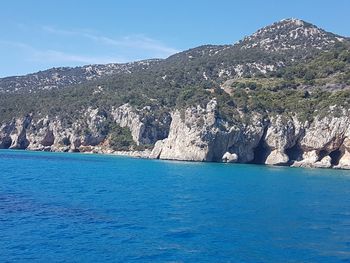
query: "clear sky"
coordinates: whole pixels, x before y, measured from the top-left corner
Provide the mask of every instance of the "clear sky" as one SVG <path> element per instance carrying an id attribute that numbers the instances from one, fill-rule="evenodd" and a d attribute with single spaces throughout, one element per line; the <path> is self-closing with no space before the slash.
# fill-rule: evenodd
<path id="1" fill-rule="evenodd" d="M 285 18 L 293 17 L 303 19 L 329 31 L 345 36 L 350 36 L 350 0 L 268 0 L 211 0 L 127 0 L 123 1 L 111 0 L 51 0 L 2 0 L 0 7 L 0 55 L 1 59 L 0 70 L 0 76 L 6 76 L 24 74 L 59 66 L 73 66 L 96 63 L 124 62 L 157 57 L 163 58 L 179 51 L 205 44 L 228 44 L 233 43 L 250 34 L 262 27 Z"/>

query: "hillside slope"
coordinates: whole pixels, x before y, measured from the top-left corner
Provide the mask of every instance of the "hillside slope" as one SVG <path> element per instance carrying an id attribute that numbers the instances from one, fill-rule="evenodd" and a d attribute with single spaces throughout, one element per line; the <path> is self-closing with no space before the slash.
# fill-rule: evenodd
<path id="1" fill-rule="evenodd" d="M 348 39 L 325 31 L 307 22 L 296 19 L 286 19 L 263 28 L 235 44 L 219 46 L 207 45 L 181 52 L 163 60 L 153 60 L 124 64 L 96 65 L 74 68 L 53 69 L 25 76 L 0 79 L 0 148 L 5 148 L 60 151 L 126 152 L 155 158 L 203 161 L 247 162 L 285 165 L 348 168 L 350 164 L 350 131 L 348 115 L 350 108 L 350 44 Z"/>

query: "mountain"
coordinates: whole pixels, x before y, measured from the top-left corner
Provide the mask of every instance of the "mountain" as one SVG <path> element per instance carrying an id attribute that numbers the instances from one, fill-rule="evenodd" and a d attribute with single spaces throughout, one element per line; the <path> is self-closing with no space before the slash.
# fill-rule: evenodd
<path id="1" fill-rule="evenodd" d="M 176 54 L 163 61 L 156 59 L 123 64 L 91 65 L 72 68 L 55 68 L 24 76 L 10 77 L 0 79 L 0 92 L 30 92 L 40 89 L 49 89 L 70 86 L 118 74 L 136 72 L 153 68 L 157 70 L 170 71 L 174 69 L 178 70 L 184 67 L 186 72 L 190 72 L 191 78 L 199 73 L 199 69 L 203 70 L 197 77 L 201 79 L 209 78 L 215 81 L 261 73 L 273 72 L 293 62 L 302 60 L 322 51 L 330 50 L 338 43 L 349 43 L 348 39 L 326 31 L 299 19 L 286 19 L 259 30 L 235 44 L 219 46 L 211 45 L 203 46 Z"/>
<path id="2" fill-rule="evenodd" d="M 299 19 L 286 19 L 263 28 L 252 35 L 243 39 L 239 44 L 242 49 L 259 48 L 271 52 L 278 52 L 292 50 L 304 50 L 310 53 L 310 49 L 327 50 L 338 41 L 342 42 L 347 41 L 345 37 L 342 37 L 319 28 L 314 25 Z"/>
<path id="3" fill-rule="evenodd" d="M 94 80 L 111 75 L 126 73 L 127 74 L 131 72 L 148 68 L 150 65 L 158 63 L 159 59 L 154 59 L 152 60 L 147 60 L 129 63 L 121 64 L 91 65 L 73 68 L 67 67 L 54 68 L 23 76 L 8 77 L 0 79 L 0 93 L 11 92 L 32 92 L 36 90 L 47 90 L 80 84 L 89 81 Z"/>
<path id="4" fill-rule="evenodd" d="M 18 77 L 0 78 L 0 148 L 58 151 L 69 151 L 134 154 L 155 158 L 182 160 L 232 162 L 321 167 L 350 168 L 350 44 L 349 39 L 326 31 L 304 21 L 296 19 L 286 19 L 263 28 L 233 45 L 207 45 L 187 50 L 161 60 L 150 60 L 124 64 L 95 65 L 73 68 L 58 68 Z"/>

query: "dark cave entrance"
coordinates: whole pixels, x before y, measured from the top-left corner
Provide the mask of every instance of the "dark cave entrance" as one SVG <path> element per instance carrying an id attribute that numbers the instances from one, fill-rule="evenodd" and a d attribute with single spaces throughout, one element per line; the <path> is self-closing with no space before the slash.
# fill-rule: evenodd
<path id="1" fill-rule="evenodd" d="M 7 149 L 11 146 L 12 142 L 12 140 L 9 136 L 8 138 L 5 138 L 2 143 L 2 148 L 0 145 L 0 148 Z"/>
<path id="2" fill-rule="evenodd" d="M 338 165 L 341 157 L 343 153 L 340 149 L 338 149 L 331 152 L 325 151 L 327 150 L 322 150 L 318 153 L 319 159 L 318 157 L 318 161 L 322 160 L 324 157 L 329 156 L 331 159 L 331 165 L 334 166 Z"/>
<path id="3" fill-rule="evenodd" d="M 318 152 L 318 160 L 316 161 L 320 161 L 329 154 L 328 153 L 326 150 L 320 150 L 322 151 Z"/>
<path id="4" fill-rule="evenodd" d="M 271 152 L 270 148 L 267 146 L 263 138 L 262 138 L 259 143 L 257 147 L 254 150 L 254 159 L 250 162 L 253 164 L 264 164 L 268 156 Z"/>
<path id="5" fill-rule="evenodd" d="M 293 163 L 294 161 L 298 161 L 302 160 L 302 157 L 303 151 L 298 143 L 293 146 L 293 147 L 286 149 L 285 153 L 288 155 L 289 159 L 289 163 Z"/>
<path id="6" fill-rule="evenodd" d="M 331 158 L 331 162 L 332 166 L 335 166 L 339 164 L 340 159 L 343 154 L 343 152 L 339 149 L 336 150 L 331 152 L 329 155 Z"/>

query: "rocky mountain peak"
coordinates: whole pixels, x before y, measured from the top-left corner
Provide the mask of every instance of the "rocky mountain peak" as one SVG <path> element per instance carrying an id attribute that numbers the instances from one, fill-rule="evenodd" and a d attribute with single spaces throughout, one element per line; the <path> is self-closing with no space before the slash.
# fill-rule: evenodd
<path id="1" fill-rule="evenodd" d="M 288 24 L 293 26 L 293 25 L 298 27 L 299 26 L 304 26 L 308 25 L 313 26 L 313 25 L 306 22 L 300 19 L 294 18 L 288 18 L 286 19 L 282 19 L 281 21 L 274 23 L 277 24 Z"/>
<path id="2" fill-rule="evenodd" d="M 239 43 L 242 49 L 259 48 L 268 51 L 277 51 L 303 49 L 316 49 L 323 50 L 328 48 L 338 41 L 344 41 L 344 38 L 328 32 L 312 24 L 296 18 L 287 18 L 260 29 L 252 35 L 245 38 Z"/>

